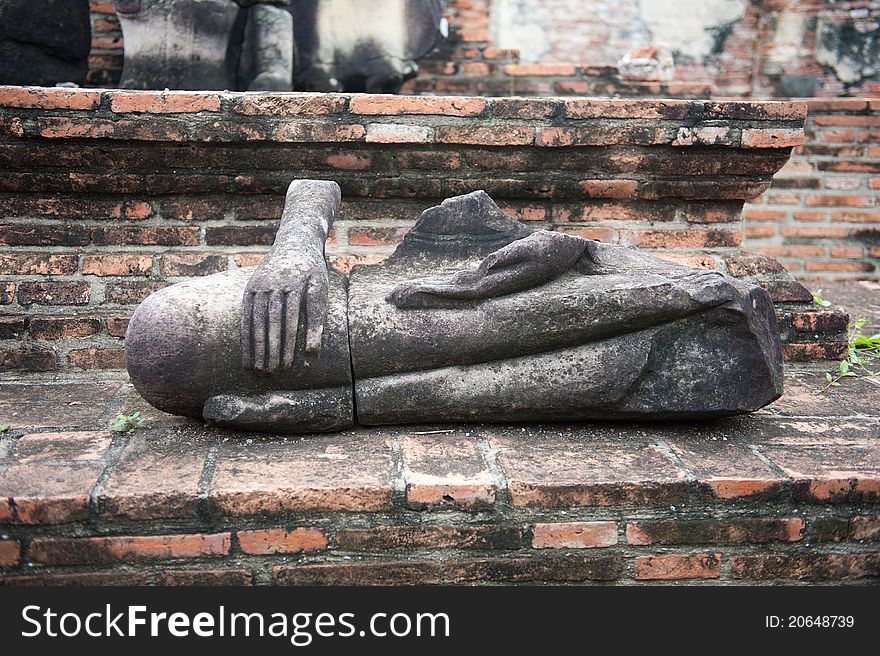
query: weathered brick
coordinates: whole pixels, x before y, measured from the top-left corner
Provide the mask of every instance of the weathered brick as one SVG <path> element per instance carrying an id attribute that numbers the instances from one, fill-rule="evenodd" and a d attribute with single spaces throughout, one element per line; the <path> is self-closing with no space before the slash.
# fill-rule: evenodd
<path id="1" fill-rule="evenodd" d="M 145 113 L 156 114 L 179 113 L 215 112 L 220 111 L 220 95 L 215 93 L 175 91 L 156 92 L 150 91 L 116 91 L 111 96 L 111 111 L 118 113 Z"/>
<path id="2" fill-rule="evenodd" d="M 96 537 L 88 538 L 39 538 L 32 541 L 28 553 L 30 560 L 47 565 L 91 565 L 144 560 L 166 560 L 182 558 L 207 558 L 225 556 L 230 552 L 231 533 L 210 534 Z"/>
<path id="3" fill-rule="evenodd" d="M 635 571 L 635 578 L 639 580 L 679 580 L 702 579 L 715 579 L 720 577 L 721 554 L 670 554 L 668 555 L 642 556 L 636 558 Z"/>
<path id="4" fill-rule="evenodd" d="M 476 116 L 482 113 L 487 105 L 487 101 L 480 98 L 427 96 L 365 95 L 354 95 L 350 100 L 349 107 L 350 112 L 354 114 L 371 115 L 412 115 L 435 114 L 447 116 Z"/>
<path id="5" fill-rule="evenodd" d="M 71 350 L 68 355 L 68 359 L 70 366 L 77 368 L 94 369 L 125 369 L 123 349 L 119 348 L 84 348 L 80 349 Z"/>
<path id="6" fill-rule="evenodd" d="M 803 130 L 795 129 L 777 129 L 747 128 L 742 130 L 741 144 L 743 148 L 786 148 L 803 145 L 804 141 L 804 134 Z"/>
<path id="7" fill-rule="evenodd" d="M 0 275 L 68 275 L 76 272 L 77 266 L 77 256 L 71 255 L 22 252 L 0 253 Z"/>
<path id="8" fill-rule="evenodd" d="M 222 445 L 209 496 L 212 503 L 222 512 L 235 515 L 316 511 L 351 511 L 372 512 L 391 509 L 391 473 L 392 466 L 390 445 L 381 437 L 370 435 L 336 437 L 331 440 L 320 438 L 286 444 Z M 340 460 L 345 460 L 345 467 L 339 467 Z"/>
<path id="9" fill-rule="evenodd" d="M 101 320 L 96 317 L 57 317 L 37 316 L 31 318 L 28 328 L 32 338 L 52 340 L 67 337 L 85 337 L 97 334 L 101 331 Z"/>
<path id="10" fill-rule="evenodd" d="M 179 227 L 175 226 L 152 226 L 135 228 L 125 227 L 97 227 L 92 230 L 92 239 L 94 244 L 99 246 L 132 245 L 180 246 L 194 246 L 199 244 L 199 228 L 194 226 Z"/>
<path id="11" fill-rule="evenodd" d="M 87 282 L 73 281 L 53 281 L 51 282 L 23 282 L 18 285 L 18 299 L 20 304 L 25 305 L 37 304 L 48 305 L 87 305 L 91 298 L 91 284 Z"/>
<path id="12" fill-rule="evenodd" d="M 583 180 L 578 183 L 579 187 L 587 197 L 594 198 L 635 199 L 638 182 L 634 180 L 616 179 L 609 179 L 607 180 Z"/>
<path id="13" fill-rule="evenodd" d="M 344 142 L 359 141 L 364 139 L 366 131 L 362 125 L 356 124 L 340 124 L 297 122 L 287 122 L 279 125 L 275 132 L 274 139 L 281 142 Z"/>
<path id="14" fill-rule="evenodd" d="M 87 255 L 83 256 L 82 273 L 87 275 L 106 276 L 145 276 L 151 274 L 153 261 L 151 255 L 134 253 L 119 253 L 117 254 Z"/>
<path id="15" fill-rule="evenodd" d="M 622 571 L 622 562 L 620 556 L 599 556 L 591 557 L 569 556 L 557 558 L 516 558 L 494 559 L 470 559 L 446 562 L 444 568 L 444 580 L 453 583 L 484 582 L 548 582 L 611 581 L 619 578 Z"/>
<path id="16" fill-rule="evenodd" d="M 387 586 L 436 584 L 440 582 L 440 571 L 438 563 L 431 561 L 393 561 L 370 563 L 366 562 L 356 563 L 326 563 L 296 566 L 279 566 L 274 569 L 274 578 L 276 585 L 330 585 Z"/>
<path id="17" fill-rule="evenodd" d="M 63 586 L 140 586 L 146 584 L 146 572 L 81 572 L 79 573 L 47 574 L 42 573 L 17 576 L 0 577 L 0 586 L 50 586 L 54 587 Z"/>
<path id="18" fill-rule="evenodd" d="M 8 305 L 13 303 L 15 299 L 16 284 L 14 282 L 0 281 L 0 305 Z"/>
<path id="19" fill-rule="evenodd" d="M 820 333 L 833 333 L 846 331 L 849 321 L 849 317 L 846 313 L 838 312 L 797 312 L 792 315 L 792 326 L 797 332 Z"/>
<path id="20" fill-rule="evenodd" d="M 103 463 L 89 462 L 73 462 L 66 465 L 49 465 L 36 462 L 11 465 L 0 472 L 0 523 L 25 524 L 57 524 L 83 520 L 88 517 L 89 495 L 104 468 Z"/>
<path id="21" fill-rule="evenodd" d="M 495 501 L 496 492 L 493 478 L 479 452 L 474 438 L 455 433 L 438 440 L 433 435 L 409 435 L 401 438 L 401 450 L 403 461 L 407 504 L 410 508 L 420 510 L 439 507 L 452 507 L 464 510 L 477 510 L 491 507 Z"/>
<path id="22" fill-rule="evenodd" d="M 534 140 L 534 129 L 530 127 L 497 125 L 490 127 L 473 127 L 441 126 L 436 129 L 436 139 L 437 143 L 493 146 L 505 146 L 530 145 Z"/>
<path id="23" fill-rule="evenodd" d="M 27 371 L 52 371 L 56 369 L 56 354 L 51 350 L 19 349 L 0 349 L 0 371 L 20 370 Z"/>
<path id="24" fill-rule="evenodd" d="M 143 280 L 141 281 L 124 281 L 114 282 L 108 285 L 105 291 L 105 302 L 113 304 L 132 305 L 140 303 L 149 295 L 170 284 L 164 281 Z"/>
<path id="25" fill-rule="evenodd" d="M 789 519 L 767 519 L 746 518 L 726 520 L 642 520 L 628 523 L 626 529 L 627 543 L 635 545 L 666 544 L 700 544 L 704 543 L 723 544 L 762 543 L 772 541 L 783 541 L 788 542 L 800 540 L 804 526 L 803 520 L 799 518 Z"/>
<path id="26" fill-rule="evenodd" d="M 367 126 L 365 141 L 369 143 L 431 143 L 434 139 L 434 127 L 387 123 L 372 123 Z"/>
<path id="27" fill-rule="evenodd" d="M 880 576 L 880 553 L 838 554 L 774 554 L 736 555 L 730 556 L 730 575 L 732 579 L 761 580 L 790 579 L 816 581 L 854 579 Z"/>
<path id="28" fill-rule="evenodd" d="M 111 316 L 106 318 L 107 331 L 111 336 L 118 337 L 124 337 L 129 323 L 129 317 L 115 316 Z"/>
<path id="29" fill-rule="evenodd" d="M 534 548 L 591 548 L 612 546 L 618 543 L 618 526 L 616 521 L 593 521 L 587 522 L 540 523 L 534 525 L 532 544 Z"/>
<path id="30" fill-rule="evenodd" d="M 101 99 L 101 92 L 97 90 L 58 88 L 24 87 L 0 87 L 0 106 L 30 109 L 73 110 L 93 110 L 97 108 Z"/>
<path id="31" fill-rule="evenodd" d="M 736 246 L 741 243 L 742 235 L 738 230 L 704 230 L 694 229 L 682 230 L 673 229 L 669 230 L 649 230 L 627 231 L 621 237 L 622 242 L 644 248 L 666 248 L 670 249 L 685 248 L 705 248 L 731 246 Z"/>
<path id="32" fill-rule="evenodd" d="M 160 269 L 163 276 L 183 276 L 188 277 L 208 275 L 228 270 L 227 255 L 217 253 L 195 252 L 185 252 L 175 253 L 174 252 L 162 254 Z"/>
<path id="33" fill-rule="evenodd" d="M 257 94 L 250 93 L 241 97 L 235 101 L 233 108 L 234 112 L 246 115 L 269 116 L 312 116 L 337 114 L 343 112 L 346 106 L 345 96 L 320 93 L 279 93 Z"/>
<path id="34" fill-rule="evenodd" d="M 5 540 L 0 540 L 0 567 L 16 567 L 21 561 L 21 546 L 19 542 L 14 540 Z"/>
<path id="35" fill-rule="evenodd" d="M 327 537 L 322 530 L 315 528 L 297 528 L 292 530 L 278 529 L 267 529 L 243 531 L 237 531 L 237 536 L 241 549 L 244 553 L 258 555 L 283 554 L 318 551 L 326 549 L 328 545 Z"/>
<path id="36" fill-rule="evenodd" d="M 9 339 L 20 339 L 24 334 L 27 328 L 28 321 L 26 316 L 0 316 L 0 340 Z"/>
<path id="37" fill-rule="evenodd" d="M 821 449 L 805 446 L 786 445 L 782 446 L 769 445 L 761 448 L 765 455 L 792 479 L 793 493 L 797 499 L 820 503 L 875 502 L 880 499 L 880 447 L 872 445 L 829 445 Z"/>
<path id="38" fill-rule="evenodd" d="M 678 100 L 656 100 L 608 99 L 580 99 L 565 100 L 564 109 L 566 118 L 583 119 L 605 118 L 618 119 L 682 119 L 687 116 L 692 106 L 688 101 Z"/>
<path id="39" fill-rule="evenodd" d="M 253 573 L 246 569 L 188 569 L 186 570 L 162 570 L 161 575 L 161 584 L 167 586 L 238 586 L 253 586 Z"/>
<path id="40" fill-rule="evenodd" d="M 351 551 L 377 552 L 381 553 L 390 550 L 407 550 L 423 548 L 436 549 L 518 549 L 524 546 L 522 529 L 511 526 L 458 526 L 424 525 L 422 526 L 381 526 L 367 529 L 345 528 L 337 530 L 336 543 L 338 548 Z"/>
<path id="41" fill-rule="evenodd" d="M 876 515 L 859 515 L 851 518 L 849 524 L 849 535 L 851 539 L 862 541 L 875 541 L 880 540 L 880 516 Z"/>

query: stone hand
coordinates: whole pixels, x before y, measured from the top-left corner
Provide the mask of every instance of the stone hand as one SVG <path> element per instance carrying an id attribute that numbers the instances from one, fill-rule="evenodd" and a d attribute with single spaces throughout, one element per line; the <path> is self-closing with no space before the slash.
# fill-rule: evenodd
<path id="1" fill-rule="evenodd" d="M 329 285 L 327 268 L 322 252 L 316 248 L 304 248 L 296 251 L 269 255 L 256 270 L 246 286 L 242 304 L 241 329 L 242 363 L 245 369 L 268 373 L 292 367 L 296 351 L 297 334 L 301 318 L 304 322 L 305 352 L 316 353 L 320 351 L 326 314 Z"/>
<path id="2" fill-rule="evenodd" d="M 525 238 L 511 243 L 486 257 L 475 270 L 460 271 L 448 277 L 432 277 L 405 283 L 395 288 L 388 297 L 389 301 L 401 308 L 429 308 L 447 306 L 449 301 L 483 299 L 500 296 L 536 287 L 557 277 L 565 271 L 571 269 L 584 252 L 587 242 L 579 238 L 552 231 L 539 231 Z"/>

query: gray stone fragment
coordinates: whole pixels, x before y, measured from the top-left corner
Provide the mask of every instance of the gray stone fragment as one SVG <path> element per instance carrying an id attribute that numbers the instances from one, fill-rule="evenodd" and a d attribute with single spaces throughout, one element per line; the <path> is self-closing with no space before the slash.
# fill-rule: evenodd
<path id="1" fill-rule="evenodd" d="M 291 90 L 293 69 L 292 22 L 285 8 L 286 0 L 114 0 L 125 42 L 125 56 L 121 87 L 133 89 L 254 90 Z"/>
<path id="2" fill-rule="evenodd" d="M 418 75 L 418 60 L 432 50 L 439 39 L 443 10 L 441 0 L 372 0 L 368 2 L 353 2 L 349 0 L 292 0 L 290 7 L 293 16 L 298 63 L 295 78 L 297 88 L 312 91 L 334 91 L 384 93 L 397 93 L 404 82 Z"/>
<path id="3" fill-rule="evenodd" d="M 0 84 L 53 86 L 60 83 L 84 84 L 88 67 L 88 57 L 91 46 L 91 32 L 89 0 L 0 0 Z"/>

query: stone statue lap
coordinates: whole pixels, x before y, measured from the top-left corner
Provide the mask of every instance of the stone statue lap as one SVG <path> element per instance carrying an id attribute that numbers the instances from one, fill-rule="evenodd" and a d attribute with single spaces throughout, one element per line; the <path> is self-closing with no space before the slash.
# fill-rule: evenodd
<path id="1" fill-rule="evenodd" d="M 782 354 L 773 305 L 764 290 L 724 274 L 670 263 L 640 251 L 543 230 L 535 233 L 504 214 L 482 190 L 454 198 L 425 211 L 392 256 L 381 264 L 355 267 L 349 280 L 326 267 L 323 245 L 341 199 L 335 182 L 299 180 L 291 183 L 276 241 L 259 267 L 225 272 L 172 285 L 149 296 L 132 316 L 125 342 L 126 365 L 136 390 L 157 409 L 237 429 L 276 432 L 335 431 L 352 426 L 433 422 L 705 419 L 754 411 L 782 395 Z"/>

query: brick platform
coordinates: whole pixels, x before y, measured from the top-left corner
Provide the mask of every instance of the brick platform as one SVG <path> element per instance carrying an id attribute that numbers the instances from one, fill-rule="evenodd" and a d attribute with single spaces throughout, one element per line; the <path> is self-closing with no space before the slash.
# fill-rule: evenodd
<path id="1" fill-rule="evenodd" d="M 880 387 L 875 380 L 853 379 L 824 393 L 823 368 L 805 364 L 788 366 L 784 398 L 755 415 L 701 424 L 605 424 L 420 426 L 354 430 L 332 436 L 278 437 L 224 432 L 153 410 L 115 373 L 22 375 L 0 385 L 0 422 L 13 425 L 0 446 L 0 584 L 389 584 L 519 582 L 634 584 L 664 582 L 716 583 L 873 582 L 880 574 Z M 866 284 L 829 289 L 829 297 L 857 314 L 876 309 L 876 288 Z M 149 424 L 127 436 L 107 430 L 115 413 L 140 411 Z"/>

